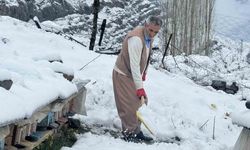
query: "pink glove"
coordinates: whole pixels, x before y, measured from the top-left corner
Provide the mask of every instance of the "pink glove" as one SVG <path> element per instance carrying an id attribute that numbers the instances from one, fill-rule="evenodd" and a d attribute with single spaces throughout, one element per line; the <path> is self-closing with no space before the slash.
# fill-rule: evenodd
<path id="1" fill-rule="evenodd" d="M 144 72 L 142 76 L 142 80 L 145 81 L 146 79 L 146 73 Z"/>
<path id="2" fill-rule="evenodd" d="M 140 99 L 143 95 L 146 99 L 147 96 L 145 91 L 142 87 L 140 90 L 139 88 L 136 92 L 136 94 Z"/>

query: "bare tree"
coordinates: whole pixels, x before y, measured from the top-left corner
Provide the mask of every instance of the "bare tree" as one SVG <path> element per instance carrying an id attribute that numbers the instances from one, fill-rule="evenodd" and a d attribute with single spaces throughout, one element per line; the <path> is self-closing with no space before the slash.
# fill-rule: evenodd
<path id="1" fill-rule="evenodd" d="M 170 50 L 173 55 L 184 53 L 188 55 L 195 53 L 203 54 L 208 55 L 209 53 L 209 44 L 211 37 L 212 14 L 215 0 L 162 0 L 158 1 L 162 9 L 163 18 L 164 22 L 163 31 L 163 39 L 165 42 L 163 43 L 165 46 L 169 35 L 173 33 Z M 177 53 L 176 48 L 179 48 Z M 165 49 L 164 47 L 163 45 L 163 49 Z"/>

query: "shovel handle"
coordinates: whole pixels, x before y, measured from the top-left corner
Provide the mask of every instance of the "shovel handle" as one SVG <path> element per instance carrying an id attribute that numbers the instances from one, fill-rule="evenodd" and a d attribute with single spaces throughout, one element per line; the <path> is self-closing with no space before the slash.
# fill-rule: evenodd
<path id="1" fill-rule="evenodd" d="M 141 96 L 141 107 L 145 102 L 145 97 L 143 96 Z"/>
<path id="2" fill-rule="evenodd" d="M 150 133 L 154 136 L 155 136 L 154 132 L 152 131 L 143 119 L 141 114 L 138 110 L 136 113 L 137 117 L 142 123 Z"/>

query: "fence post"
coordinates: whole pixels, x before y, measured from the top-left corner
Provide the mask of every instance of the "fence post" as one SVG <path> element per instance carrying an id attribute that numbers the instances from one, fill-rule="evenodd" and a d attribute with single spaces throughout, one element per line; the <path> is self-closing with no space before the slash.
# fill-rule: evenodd
<path id="1" fill-rule="evenodd" d="M 100 29 L 101 31 L 100 37 L 98 45 L 101 46 L 102 38 L 103 40 L 103 35 L 105 30 L 106 24 L 106 19 L 103 19 L 103 21 Z"/>
<path id="2" fill-rule="evenodd" d="M 93 11 L 93 17 L 94 15 L 93 20 L 93 25 L 92 32 L 90 40 L 89 50 L 93 50 L 94 48 L 96 38 L 97 28 L 98 13 L 100 5 L 100 4 L 99 0 L 94 0 L 93 7 L 92 5 Z"/>

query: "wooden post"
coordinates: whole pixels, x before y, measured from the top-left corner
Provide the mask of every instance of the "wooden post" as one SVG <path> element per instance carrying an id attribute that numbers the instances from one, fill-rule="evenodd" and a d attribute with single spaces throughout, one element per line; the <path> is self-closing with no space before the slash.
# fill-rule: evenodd
<path id="1" fill-rule="evenodd" d="M 249 150 L 250 146 L 250 130 L 248 128 L 244 127 L 243 128 L 234 146 L 233 150 Z"/>
<path id="2" fill-rule="evenodd" d="M 97 45 L 101 46 L 101 41 L 102 43 L 103 36 L 105 29 L 106 23 L 106 19 L 103 19 L 103 21 L 100 29 L 101 31 L 99 42 L 99 44 Z"/>
<path id="3" fill-rule="evenodd" d="M 93 17 L 94 15 L 93 20 L 93 25 L 91 37 L 90 41 L 89 50 L 93 50 L 94 48 L 96 38 L 97 28 L 98 13 L 100 4 L 99 0 L 94 0 L 93 7 L 92 5 L 93 11 Z"/>
<path id="4" fill-rule="evenodd" d="M 162 61 L 161 61 L 164 69 L 166 69 L 165 65 L 164 64 L 164 59 L 167 53 L 168 48 L 172 37 L 172 35 L 171 33 L 167 44 L 165 48 L 165 50 L 163 56 Z"/>
<path id="5" fill-rule="evenodd" d="M 32 19 L 37 27 L 38 29 L 42 29 L 40 25 L 39 20 L 37 16 L 33 16 L 35 17 L 32 17 Z"/>
<path id="6" fill-rule="evenodd" d="M 215 140 L 215 122 L 216 116 L 214 116 L 213 129 L 213 140 Z"/>

